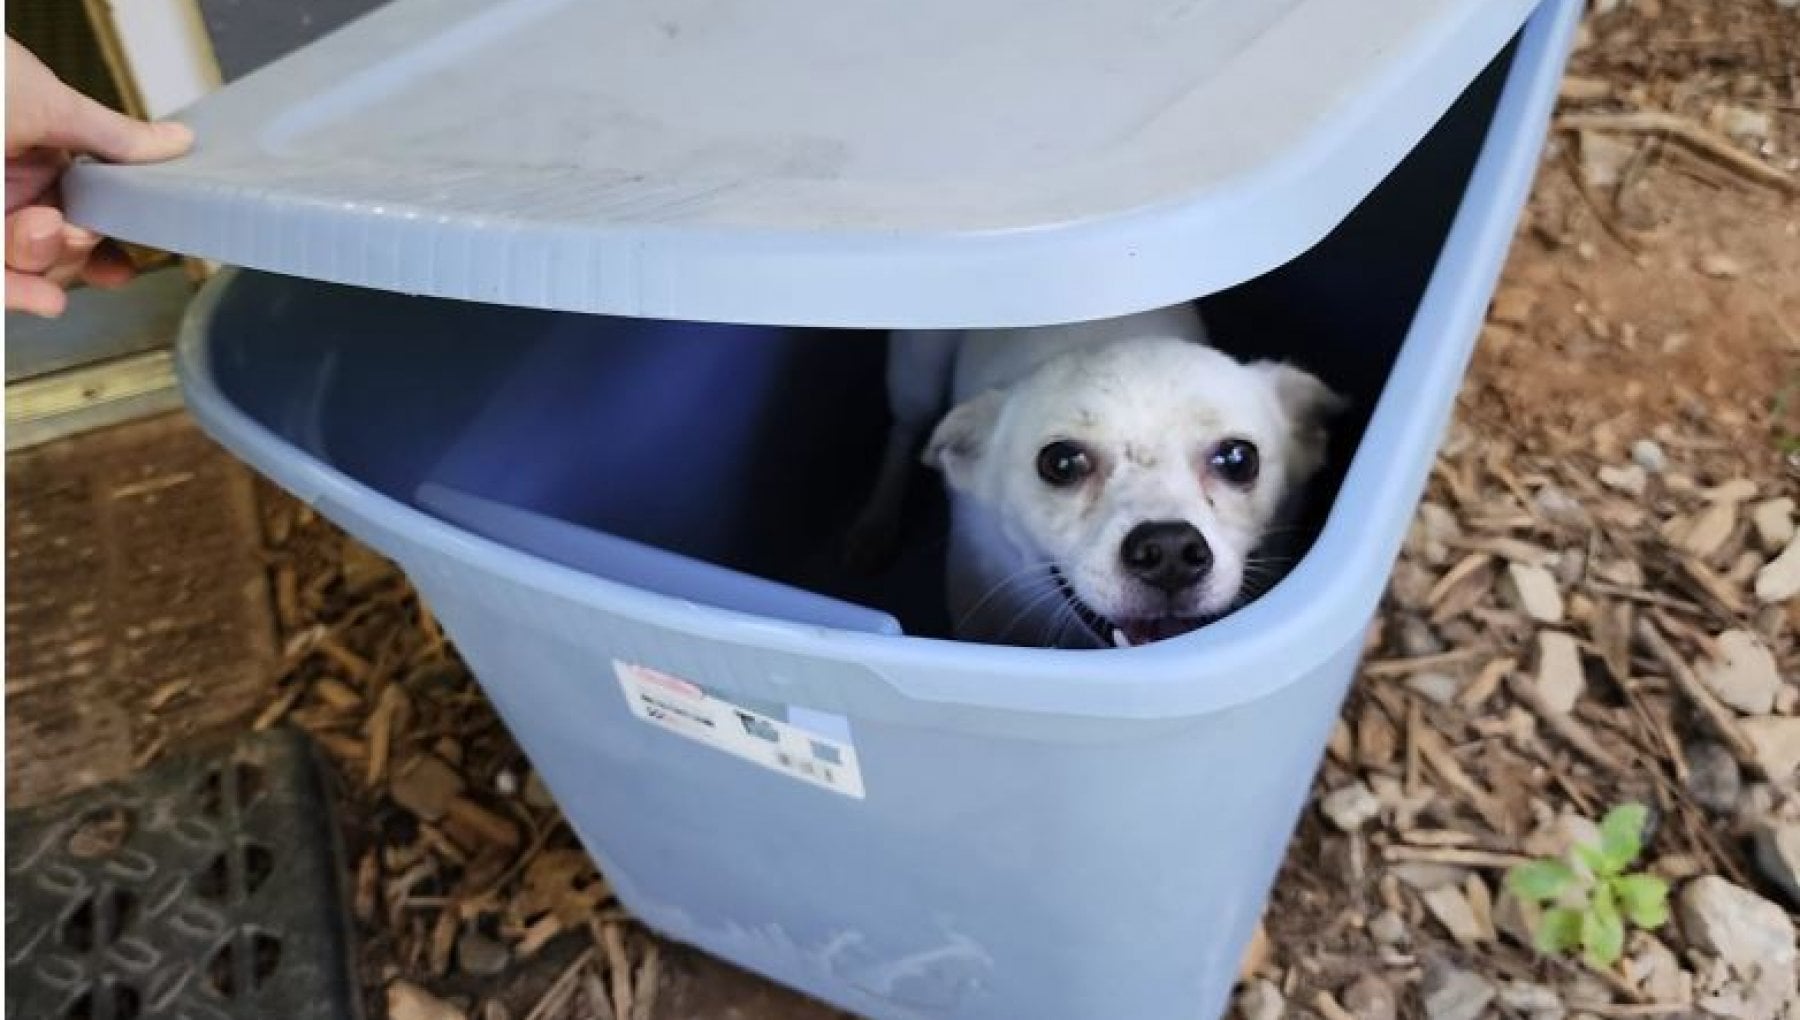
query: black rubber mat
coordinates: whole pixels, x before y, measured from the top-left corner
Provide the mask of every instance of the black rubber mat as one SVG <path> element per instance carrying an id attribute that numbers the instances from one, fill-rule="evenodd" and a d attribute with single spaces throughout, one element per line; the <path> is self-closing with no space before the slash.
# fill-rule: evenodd
<path id="1" fill-rule="evenodd" d="M 7 1020 L 352 1020 L 357 1017 L 342 870 L 323 779 L 309 743 L 297 733 L 280 730 L 254 736 L 212 757 L 170 760 L 129 780 L 7 815 L 5 935 Z"/>

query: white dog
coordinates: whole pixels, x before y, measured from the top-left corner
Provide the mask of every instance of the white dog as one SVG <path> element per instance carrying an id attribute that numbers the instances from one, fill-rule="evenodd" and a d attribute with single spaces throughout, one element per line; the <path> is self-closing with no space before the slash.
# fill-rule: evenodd
<path id="1" fill-rule="evenodd" d="M 1262 567 L 1255 555 L 1292 496 L 1320 467 L 1326 452 L 1325 421 L 1343 402 L 1314 376 L 1283 363 L 1242 364 L 1211 347 L 1197 311 L 1182 305 L 1115 319 L 1053 327 L 998 330 L 898 332 L 890 338 L 887 381 L 893 424 L 875 490 L 849 536 L 851 562 L 869 568 L 886 555 L 897 539 L 910 467 L 922 444 L 926 463 L 942 472 L 951 497 L 952 519 L 947 577 L 949 606 L 958 638 L 985 642 L 1053 646 L 1134 645 L 1183 633 L 1235 607 Z"/>

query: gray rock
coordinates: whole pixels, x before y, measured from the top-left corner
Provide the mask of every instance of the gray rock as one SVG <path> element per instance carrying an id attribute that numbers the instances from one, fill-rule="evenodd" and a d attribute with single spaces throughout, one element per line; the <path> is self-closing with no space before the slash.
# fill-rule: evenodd
<path id="1" fill-rule="evenodd" d="M 1385 946 L 1395 946 L 1403 944 L 1409 940 L 1409 933 L 1405 920 L 1393 910 L 1384 910 L 1373 918 L 1369 925 L 1369 932 L 1376 942 Z"/>
<path id="2" fill-rule="evenodd" d="M 517 774 L 512 769 L 503 767 L 495 775 L 493 779 L 494 792 L 500 796 L 510 798 L 518 795 L 520 788 L 520 782 Z"/>
<path id="3" fill-rule="evenodd" d="M 1342 994 L 1343 1005 L 1360 1020 L 1395 1020 L 1398 1014 L 1398 1003 L 1392 988 L 1379 976 L 1369 973 L 1351 984 Z"/>
<path id="4" fill-rule="evenodd" d="M 1728 813 L 1734 810 L 1742 794 L 1743 787 L 1741 770 L 1733 754 L 1720 743 L 1703 740 L 1690 743 L 1684 749 L 1689 771 L 1686 787 L 1700 805 L 1713 812 Z"/>
<path id="5" fill-rule="evenodd" d="M 1754 587 L 1755 594 L 1760 601 L 1770 603 L 1784 601 L 1800 593 L 1800 533 L 1797 533 L 1778 556 L 1762 568 L 1756 576 Z"/>
<path id="6" fill-rule="evenodd" d="M 1321 800 L 1320 807 L 1323 814 L 1338 828 L 1346 833 L 1355 832 L 1379 815 L 1382 804 L 1368 786 L 1359 781 L 1328 794 Z"/>
<path id="7" fill-rule="evenodd" d="M 1666 455 L 1660 445 L 1650 439 L 1639 439 L 1631 447 L 1631 456 L 1634 463 L 1645 471 L 1651 473 L 1660 473 L 1668 467 Z"/>
<path id="8" fill-rule="evenodd" d="M 1405 686 L 1434 704 L 1442 706 L 1450 705 L 1458 696 L 1463 688 L 1463 682 L 1454 677 L 1443 673 L 1428 672 L 1413 675 L 1407 679 Z"/>
<path id="9" fill-rule="evenodd" d="M 1731 255 L 1719 252 L 1709 252 L 1701 255 L 1698 261 L 1698 267 L 1703 274 L 1718 279 L 1734 279 L 1743 275 L 1744 269 L 1742 262 Z"/>
<path id="10" fill-rule="evenodd" d="M 1725 104 L 1716 108 L 1711 118 L 1722 131 L 1736 140 L 1753 148 L 1758 147 L 1772 135 L 1773 121 L 1769 111 L 1732 104 Z"/>
<path id="11" fill-rule="evenodd" d="M 1785 895 L 1790 904 L 1800 908 L 1800 822 L 1766 823 L 1754 832 L 1755 861 L 1762 874 Z"/>
<path id="12" fill-rule="evenodd" d="M 1538 622 L 1555 625 L 1563 621 L 1565 614 L 1565 604 L 1555 575 L 1543 567 L 1515 562 L 1508 564 L 1504 587 L 1516 607 Z"/>
<path id="13" fill-rule="evenodd" d="M 1703 661 L 1697 670 L 1701 679 L 1721 701 L 1743 713 L 1751 715 L 1768 715 L 1773 709 L 1776 696 L 1783 682 L 1774 654 L 1758 635 L 1746 630 L 1732 628 L 1717 636 L 1718 658 Z"/>
<path id="14" fill-rule="evenodd" d="M 475 977 L 491 977 L 502 973 L 511 962 L 511 954 L 506 946 L 473 930 L 466 930 L 459 938 L 456 946 L 458 967 L 462 971 Z"/>
<path id="15" fill-rule="evenodd" d="M 1692 1001 L 1692 976 L 1683 968 L 1680 961 L 1670 949 L 1654 936 L 1639 931 L 1633 938 L 1633 950 L 1622 964 L 1623 977 L 1644 996 L 1654 1002 Z"/>
<path id="16" fill-rule="evenodd" d="M 1565 588 L 1572 589 L 1581 584 L 1588 572 L 1587 556 L 1583 553 L 1575 550 L 1564 550 L 1555 556 L 1551 568 L 1559 585 Z"/>
<path id="17" fill-rule="evenodd" d="M 1279 989 L 1268 980 L 1256 979 L 1245 985 L 1237 998 L 1237 1008 L 1241 1020 L 1282 1020 L 1286 1011 L 1286 1001 Z"/>
<path id="18" fill-rule="evenodd" d="M 1445 886 L 1425 891 L 1421 897 L 1429 912 L 1460 945 L 1469 946 L 1485 941 L 1489 936 L 1489 925 L 1485 924 L 1470 900 L 1461 889 L 1454 886 Z"/>
<path id="19" fill-rule="evenodd" d="M 1708 875 L 1692 881 L 1682 889 L 1677 902 L 1682 930 L 1695 946 L 1716 955 L 1741 973 L 1782 972 L 1792 974 L 1799 955 L 1794 925 L 1781 907 L 1720 877 Z"/>
<path id="20" fill-rule="evenodd" d="M 1735 820 L 1741 830 L 1752 831 L 1767 822 L 1776 810 L 1781 796 L 1772 784 L 1764 782 L 1753 782 L 1745 785 L 1736 807 Z"/>
<path id="21" fill-rule="evenodd" d="M 1426 966 L 1421 987 L 1424 1010 L 1429 1020 L 1480 1020 L 1498 992 L 1492 982 L 1478 974 L 1457 967 L 1441 959 L 1434 959 Z"/>
<path id="22" fill-rule="evenodd" d="M 1753 507 L 1751 517 L 1760 545 L 1766 552 L 1775 553 L 1783 549 L 1795 534 L 1795 525 L 1793 517 L 1795 509 L 1795 500 L 1788 496 L 1764 501 Z"/>
<path id="23" fill-rule="evenodd" d="M 1441 563 L 1449 558 L 1449 545 L 1463 534 L 1455 513 L 1437 503 L 1427 501 L 1420 504 L 1418 512 L 1418 520 L 1423 532 L 1424 553 L 1427 559 L 1434 564 Z"/>
<path id="24" fill-rule="evenodd" d="M 1601 484 L 1624 493 L 1635 496 L 1642 495 L 1647 484 L 1647 473 L 1642 467 L 1636 464 L 1622 466 L 1606 465 L 1599 468 L 1597 477 Z"/>
<path id="25" fill-rule="evenodd" d="M 1741 720 L 1740 728 L 1749 741 L 1755 754 L 1757 763 L 1767 777 L 1774 782 L 1783 782 L 1800 770 L 1800 718 L 1780 716 L 1760 716 Z"/>
<path id="26" fill-rule="evenodd" d="M 1395 568 L 1390 584 L 1390 591 L 1394 600 L 1400 607 L 1411 610 L 1424 610 L 1429 604 L 1429 595 L 1436 581 L 1435 575 L 1421 563 L 1411 559 L 1403 559 Z"/>
<path id="27" fill-rule="evenodd" d="M 1545 630 L 1537 633 L 1538 662 L 1536 680 L 1537 692 L 1547 710 L 1561 714 L 1571 713 L 1584 692 L 1586 683 L 1578 644 L 1573 637 L 1560 631 Z"/>
<path id="28" fill-rule="evenodd" d="M 1438 654 L 1446 650 L 1446 646 L 1423 616 L 1412 614 L 1403 614 L 1396 619 L 1397 642 L 1402 655 L 1415 658 Z"/>
<path id="29" fill-rule="evenodd" d="M 1592 974 L 1582 972 L 1573 975 L 1563 982 L 1560 991 L 1570 1002 L 1585 1003 L 1610 1003 L 1614 997 L 1613 987 Z M 1573 1015 L 1578 1018 L 1588 1015 L 1578 1012 Z"/>
<path id="30" fill-rule="evenodd" d="M 1516 980 L 1507 983 L 1499 992 L 1499 1002 L 1508 1008 L 1526 1015 L 1534 1020 L 1561 1020 L 1566 1014 L 1566 1008 L 1557 992 L 1551 987 L 1530 982 Z"/>
<path id="31" fill-rule="evenodd" d="M 1533 501 L 1536 508 L 1544 517 L 1554 523 L 1567 524 L 1580 524 L 1586 520 L 1587 514 L 1581 504 L 1563 490 L 1555 485 L 1546 484 L 1534 494 Z"/>

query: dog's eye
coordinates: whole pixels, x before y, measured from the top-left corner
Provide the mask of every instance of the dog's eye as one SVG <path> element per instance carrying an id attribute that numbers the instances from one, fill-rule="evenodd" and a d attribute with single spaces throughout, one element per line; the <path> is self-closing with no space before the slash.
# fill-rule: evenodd
<path id="1" fill-rule="evenodd" d="M 1227 439 L 1215 448 L 1209 460 L 1210 467 L 1221 478 L 1229 484 L 1242 487 L 1251 485 L 1258 476 L 1260 464 L 1259 454 L 1256 447 L 1248 441 L 1239 439 Z"/>
<path id="2" fill-rule="evenodd" d="M 1068 441 L 1056 441 L 1043 447 L 1037 457 L 1037 470 L 1041 478 L 1050 485 L 1059 487 L 1071 485 L 1088 476 L 1093 470 L 1092 460 L 1086 450 L 1076 443 Z"/>

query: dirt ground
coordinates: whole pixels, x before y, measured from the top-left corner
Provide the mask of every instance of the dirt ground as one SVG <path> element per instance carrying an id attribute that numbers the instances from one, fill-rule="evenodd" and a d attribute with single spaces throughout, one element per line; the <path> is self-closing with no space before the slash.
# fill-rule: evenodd
<path id="1" fill-rule="evenodd" d="M 1780 592 L 1800 478 L 1800 10 L 1776 0 L 1603 2 L 1590 17 L 1570 71 L 1558 125 L 1460 403 L 1458 415 L 1266 917 L 1267 938 L 1248 963 L 1240 1010 L 1247 1019 L 1702 1016 L 1795 1020 L 1791 926 L 1800 890 L 1780 856 L 1758 851 L 1785 831 L 1800 836 L 1800 601 Z M 347 839 L 370 1014 L 398 1019 L 807 1020 L 833 1011 L 646 934 L 614 903 L 449 645 L 397 572 L 270 487 L 258 490 L 271 591 L 283 643 L 281 677 L 256 721 L 305 727 L 342 771 Z M 1675 886 L 1676 917 L 1635 935 L 1609 968 L 1532 950 L 1530 913 L 1505 890 L 1504 875 L 1520 862 L 1566 852 L 1609 807 L 1631 799 L 1652 807 L 1642 866 Z M 1725 931 L 1702 892 L 1763 918 L 1777 930 L 1772 945 Z"/>
<path id="2" fill-rule="evenodd" d="M 1721 974 L 1698 919 L 1684 913 L 1656 937 L 1634 936 L 1625 965 L 1601 973 L 1535 955 L 1500 880 L 1522 857 L 1556 852 L 1568 813 L 1590 820 L 1625 799 L 1648 801 L 1662 823 L 1645 856 L 1671 882 L 1717 873 L 1794 908 L 1753 848 L 1757 834 L 1793 822 L 1794 778 L 1787 770 L 1753 781 L 1755 749 L 1723 755 L 1731 793 L 1704 787 L 1742 718 L 1728 710 L 1721 728 L 1634 636 L 1630 613 L 1677 633 L 1686 660 L 1704 673 L 1722 632 L 1746 629 L 1767 645 L 1782 681 L 1775 714 L 1794 711 L 1794 606 L 1752 596 L 1754 573 L 1779 546 L 1756 548 L 1748 504 L 1794 497 L 1800 472 L 1800 209 L 1793 185 L 1800 152 L 1800 18 L 1772 3 L 1634 3 L 1591 16 L 1572 64 L 1559 121 L 1422 515 L 1373 638 L 1372 656 L 1319 782 L 1320 800 L 1360 783 L 1383 801 L 1377 817 L 1348 834 L 1318 811 L 1304 819 L 1268 914 L 1269 945 L 1257 971 L 1275 995 L 1247 995 L 1246 1016 L 1557 1016 L 1769 1016 L 1793 995 L 1792 983 L 1759 1001 Z M 1566 606 L 1558 627 L 1578 638 L 1584 689 L 1570 713 L 1543 704 L 1543 621 L 1520 611 L 1500 570 L 1540 563 L 1554 573 Z M 1785 175 L 1785 187 L 1691 142 L 1635 129 L 1634 113 L 1665 110 Z M 1677 530 L 1714 503 L 1697 494 L 1736 480 L 1749 492 L 1713 549 Z M 1451 755 L 1446 767 L 1420 766 L 1418 726 L 1437 731 Z M 1485 987 L 1493 996 L 1463 1015 L 1448 988 Z M 1471 585 L 1443 587 L 1452 573 L 1491 553 Z M 1641 491 L 1631 490 L 1633 463 L 1661 461 Z M 1404 792 L 1388 797 L 1381 781 L 1399 778 Z M 1441 675 L 1455 691 L 1443 704 Z"/>

